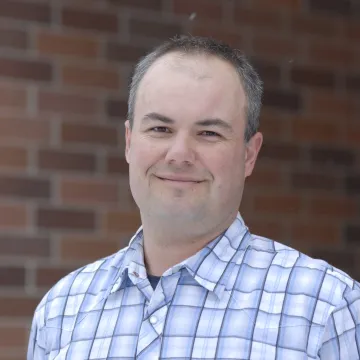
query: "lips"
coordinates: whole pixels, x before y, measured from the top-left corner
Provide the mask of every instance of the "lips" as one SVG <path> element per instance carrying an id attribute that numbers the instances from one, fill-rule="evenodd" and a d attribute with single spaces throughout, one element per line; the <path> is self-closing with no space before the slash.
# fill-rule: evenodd
<path id="1" fill-rule="evenodd" d="M 203 181 L 201 180 L 194 179 L 182 177 L 177 177 L 157 176 L 160 180 L 167 181 L 179 182 L 188 183 L 199 183 Z"/>

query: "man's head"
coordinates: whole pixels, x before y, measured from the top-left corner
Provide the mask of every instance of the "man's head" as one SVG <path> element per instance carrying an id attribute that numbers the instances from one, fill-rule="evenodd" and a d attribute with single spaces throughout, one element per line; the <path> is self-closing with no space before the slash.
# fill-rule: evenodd
<path id="1" fill-rule="evenodd" d="M 144 76 L 152 65 L 160 58 L 166 54 L 174 52 L 191 55 L 201 54 L 220 58 L 232 65 L 238 74 L 244 90 L 247 101 L 246 106 L 246 114 L 247 122 L 244 135 L 247 142 L 258 130 L 263 89 L 262 82 L 258 75 L 241 51 L 232 48 L 226 44 L 208 38 L 185 36 L 180 36 L 164 43 L 142 58 L 135 67 L 131 81 L 129 92 L 128 105 L 128 118 L 131 127 L 132 126 L 135 114 L 134 114 L 138 88 Z"/>
<path id="2" fill-rule="evenodd" d="M 188 37 L 170 41 L 145 57 L 136 68 L 131 87 L 129 99 L 129 119 L 126 123 L 126 158 L 130 166 L 130 184 L 133 196 L 143 216 L 184 224 L 192 224 L 197 228 L 193 231 L 199 233 L 207 228 L 215 227 L 235 216 L 240 204 L 245 178 L 251 174 L 262 142 L 262 135 L 257 132 L 262 90 L 261 82 L 254 70 L 241 54 L 227 46 L 208 39 Z"/>

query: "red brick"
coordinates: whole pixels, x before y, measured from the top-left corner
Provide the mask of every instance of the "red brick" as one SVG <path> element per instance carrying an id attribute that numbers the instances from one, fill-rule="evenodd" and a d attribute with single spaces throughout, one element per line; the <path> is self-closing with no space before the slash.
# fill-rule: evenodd
<path id="1" fill-rule="evenodd" d="M 260 167 L 260 162 L 255 168 L 254 172 L 253 173 L 247 180 L 246 186 L 250 186 L 269 187 L 280 187 L 283 185 L 282 176 L 281 172 L 278 170 L 273 169 L 275 168 L 270 168 Z"/>
<path id="2" fill-rule="evenodd" d="M 356 225 L 347 225 L 345 229 L 345 233 L 346 241 L 349 243 L 358 244 L 358 243 L 360 239 L 360 226 Z"/>
<path id="3" fill-rule="evenodd" d="M 256 9 L 247 9 L 240 7 L 235 7 L 234 15 L 235 21 L 237 25 L 244 25 L 253 27 L 256 29 L 260 28 L 269 29 L 283 29 L 284 26 L 282 16 L 277 12 L 272 10 L 270 11 L 265 11 Z"/>
<path id="4" fill-rule="evenodd" d="M 96 169 L 96 159 L 94 155 L 89 153 L 81 153 L 65 151 L 53 150 L 47 149 L 43 149 L 39 151 L 38 158 L 38 165 L 40 169 L 65 171 L 94 172 Z"/>
<path id="5" fill-rule="evenodd" d="M 99 204 L 104 203 L 113 204 L 118 201 L 119 191 L 117 183 L 113 181 L 97 180 L 92 180 L 88 179 L 80 180 L 62 179 L 60 187 L 60 195 L 63 203 L 68 204 Z"/>
<path id="6" fill-rule="evenodd" d="M 28 163 L 27 156 L 28 158 L 27 150 L 21 147 L 7 146 L 0 146 L 0 167 L 8 168 L 12 168 L 25 169 Z"/>
<path id="7" fill-rule="evenodd" d="M 86 96 L 74 95 L 67 93 L 61 93 L 50 91 L 44 91 L 39 92 L 38 105 L 39 109 L 43 111 L 49 111 L 61 113 L 71 114 L 71 113 L 87 115 L 93 115 L 99 111 L 99 104 L 97 99 L 90 97 Z"/>
<path id="8" fill-rule="evenodd" d="M 107 0 L 113 5 L 117 5 L 122 7 L 131 8 L 141 9 L 150 10 L 160 11 L 162 7 L 162 0 Z"/>
<path id="9" fill-rule="evenodd" d="M 360 193 L 360 176 L 358 175 L 350 175 L 348 176 L 347 176 L 345 181 L 347 193 L 350 195 L 359 195 Z"/>
<path id="10" fill-rule="evenodd" d="M 357 114 L 357 100 L 352 98 L 349 96 L 343 96 L 336 94 L 332 93 L 318 92 L 312 92 L 309 103 L 309 111 L 314 114 L 318 114 L 334 116 L 340 116 L 345 117 L 355 115 Z"/>
<path id="11" fill-rule="evenodd" d="M 39 198 L 48 199 L 50 196 L 50 181 L 45 179 L 31 177 L 19 176 L 6 176 L 4 175 L 0 177 L 0 196 L 5 197 L 14 197 L 35 198 Z"/>
<path id="12" fill-rule="evenodd" d="M 310 60 L 314 63 L 322 66 L 327 65 L 335 67 L 357 67 L 356 54 L 355 49 L 354 49 L 346 44 L 342 45 L 335 45 L 334 43 L 328 44 L 318 41 L 316 42 L 312 42 L 309 47 L 309 52 Z"/>
<path id="13" fill-rule="evenodd" d="M 0 287 L 24 287 L 25 283 L 25 270 L 23 267 L 5 266 L 0 266 Z"/>
<path id="14" fill-rule="evenodd" d="M 263 105 L 266 107 L 270 107 L 290 111 L 297 111 L 301 109 L 302 105 L 302 99 L 299 93 L 293 91 L 289 91 L 276 89 L 271 89 L 265 88 L 263 99 Z"/>
<path id="15" fill-rule="evenodd" d="M 242 34 L 238 31 L 225 28 L 219 24 L 218 27 L 212 23 L 207 23 L 203 21 L 196 20 L 195 22 L 191 24 L 191 34 L 195 36 L 210 37 L 224 42 L 234 47 L 238 48 L 242 46 L 243 42 L 243 38 Z"/>
<path id="16" fill-rule="evenodd" d="M 22 205 L 10 205 L 2 204 L 0 207 L 0 229 L 26 229 L 28 222 L 28 215 L 26 206 Z M 0 252 L 2 254 L 4 252 Z"/>
<path id="17" fill-rule="evenodd" d="M 134 212 L 128 213 L 130 212 L 114 211 L 109 211 L 105 216 L 105 225 L 106 229 L 105 229 L 107 233 L 122 233 L 127 232 L 136 231 L 141 224 L 140 216 L 138 212 Z"/>
<path id="18" fill-rule="evenodd" d="M 96 0 L 77 0 L 76 3 L 72 0 L 61 0 L 61 4 L 63 7 L 70 6 L 70 7 L 75 4 L 76 7 L 76 8 L 80 9 L 84 8 L 91 9 L 96 9 L 94 10 L 100 9 L 104 9 L 104 5 L 105 3 L 99 2 Z M 106 3 L 109 3 L 112 0 L 107 0 Z M 48 0 L 44 0 L 42 1 L 46 1 Z"/>
<path id="19" fill-rule="evenodd" d="M 258 189 L 256 186 L 251 186 L 251 184 L 247 185 L 246 186 L 246 190 L 243 194 L 241 200 L 239 208 L 239 211 L 243 214 L 252 214 L 254 213 L 253 206 L 253 199 L 254 195 Z M 249 181 L 249 178 L 247 178 L 247 181 Z"/>
<path id="20" fill-rule="evenodd" d="M 119 89 L 119 75 L 116 71 L 112 70 L 97 68 L 86 68 L 79 66 L 65 65 L 62 70 L 62 80 L 65 85 L 83 86 L 90 87 L 95 87 L 109 89 Z"/>
<path id="21" fill-rule="evenodd" d="M 287 129 L 289 125 L 289 121 L 282 119 L 282 114 L 278 111 L 269 110 L 269 108 L 264 108 L 261 113 L 260 120 L 260 131 L 263 132 L 266 139 L 270 138 L 283 139 L 287 134 Z"/>
<path id="22" fill-rule="evenodd" d="M 296 189 L 326 191 L 333 191 L 341 189 L 341 184 L 340 179 L 330 174 L 322 173 L 317 173 L 309 171 L 295 171 L 291 176 L 291 180 L 292 186 Z"/>
<path id="23" fill-rule="evenodd" d="M 134 44 L 121 44 L 113 42 L 108 42 L 106 50 L 106 55 L 109 60 L 124 62 L 128 62 L 133 63 L 138 61 L 142 57 L 149 51 L 149 47 L 133 45 Z"/>
<path id="24" fill-rule="evenodd" d="M 257 8 L 262 9 L 267 8 L 272 10 L 277 8 L 288 10 L 300 10 L 302 7 L 302 0 L 275 0 L 270 3 L 269 1 L 265 0 L 253 0 L 251 4 L 253 8 Z"/>
<path id="25" fill-rule="evenodd" d="M 338 0 L 309 0 L 309 5 L 310 10 L 337 15 L 351 15 L 352 9 L 352 5 L 351 1 L 345 0 L 340 1 Z"/>
<path id="26" fill-rule="evenodd" d="M 2 295 L 4 296 L 0 296 L 0 317 L 4 317 L 16 319 L 16 318 L 23 317 L 32 318 L 34 314 L 36 306 L 37 306 L 40 300 L 39 298 L 20 297 L 10 296 L 6 296 Z"/>
<path id="27" fill-rule="evenodd" d="M 323 166 L 327 165 L 332 168 L 335 166 L 351 167 L 354 165 L 356 158 L 356 154 L 354 151 L 347 149 L 337 149 L 330 146 L 326 147 L 312 146 L 310 150 L 310 159 L 313 164 L 319 166 Z"/>
<path id="28" fill-rule="evenodd" d="M 346 37 L 347 37 L 354 40 L 360 40 L 360 25 L 358 22 L 354 21 L 348 20 L 345 26 L 346 26 L 345 30 L 346 34 L 345 32 Z"/>
<path id="29" fill-rule="evenodd" d="M 295 38 L 281 38 L 280 36 L 260 35 L 255 35 L 253 42 L 253 48 L 255 53 L 259 56 L 265 56 L 280 60 L 288 59 L 288 60 L 296 58 L 300 56 L 300 47 Z"/>
<path id="30" fill-rule="evenodd" d="M 96 11 L 88 11 L 68 8 L 64 8 L 62 12 L 62 23 L 63 25 L 80 29 L 95 30 L 107 32 L 118 32 L 118 22 L 117 15 L 113 13 L 102 12 L 98 10 Z"/>
<path id="31" fill-rule="evenodd" d="M 317 143 L 328 143 L 332 144 L 341 140 L 341 135 L 342 125 L 338 121 L 330 122 L 320 118 L 314 117 L 297 117 L 292 119 L 292 137 L 297 140 L 306 142 L 309 141 Z"/>
<path id="32" fill-rule="evenodd" d="M 314 67 L 295 66 L 291 71 L 290 75 L 291 77 L 291 81 L 296 84 L 310 86 L 324 87 L 331 88 L 335 87 L 335 75 L 333 72 Z"/>
<path id="33" fill-rule="evenodd" d="M 66 237 L 61 240 L 60 247 L 60 255 L 63 260 L 68 261 L 86 261 L 93 261 L 97 259 L 105 257 L 118 251 L 125 246 L 125 241 L 122 242 L 118 239 L 114 240 L 100 239 L 95 240 L 91 239 L 75 237 Z"/>
<path id="34" fill-rule="evenodd" d="M 125 119 L 127 115 L 128 108 L 127 101 L 123 100 L 117 100 L 111 99 L 107 101 L 106 106 L 106 110 L 107 116 Z"/>
<path id="35" fill-rule="evenodd" d="M 9 107 L 14 108 L 25 109 L 27 104 L 27 97 L 26 90 L 21 88 L 12 88 L 9 83 L 0 83 L 0 106 L 3 107 Z"/>
<path id="36" fill-rule="evenodd" d="M 275 119 L 270 122 L 266 122 L 265 118 L 261 117 L 260 131 L 261 131 L 266 138 L 267 139 L 271 138 L 274 139 L 283 139 L 284 134 L 286 133 L 285 129 L 287 125 L 284 125 L 284 121 L 281 119 Z"/>
<path id="37" fill-rule="evenodd" d="M 37 226 L 41 228 L 64 230 L 95 230 L 95 213 L 92 211 L 73 210 L 64 208 L 48 208 L 42 207 L 38 209 L 37 218 Z"/>
<path id="38" fill-rule="evenodd" d="M 62 127 L 62 141 L 65 143 L 85 143 L 103 145 L 114 145 L 114 146 L 118 144 L 118 133 L 116 128 L 103 126 L 99 125 L 85 125 L 81 124 L 65 123 Z"/>
<path id="39" fill-rule="evenodd" d="M 190 14 L 195 13 L 197 14 L 197 18 L 201 19 L 208 18 L 218 20 L 222 19 L 222 2 L 215 0 L 207 1 L 209 0 L 199 0 L 195 1 L 189 0 L 173 0 L 173 8 L 175 13 L 189 16 Z"/>
<path id="40" fill-rule="evenodd" d="M 36 41 L 38 50 L 41 54 L 60 55 L 69 55 L 90 58 L 96 57 L 99 53 L 99 43 L 92 37 L 88 36 L 81 36 L 69 33 L 55 33 L 43 30 L 38 33 Z"/>
<path id="41" fill-rule="evenodd" d="M 259 212 L 273 214 L 293 214 L 291 215 L 299 214 L 303 207 L 301 197 L 293 195 L 273 195 L 261 196 L 259 195 L 254 197 L 254 210 Z"/>
<path id="42" fill-rule="evenodd" d="M 0 252 L 1 256 L 16 256 L 27 257 L 31 256 L 36 257 L 50 257 L 50 244 L 49 239 L 42 237 L 31 236 L 23 235 L 10 235 L 2 234 L 0 237 Z M 19 226 L 26 226 L 26 215 L 25 208 L 18 218 L 16 218 L 16 214 L 9 220 L 14 221 L 13 218 L 18 222 L 22 221 Z M 5 215 L 5 220 L 2 220 L 8 224 L 8 222 Z M 10 219 L 11 213 L 7 215 Z M 1 209 L 0 212 L 1 215 Z"/>
<path id="43" fill-rule="evenodd" d="M 164 40 L 174 36 L 182 34 L 182 30 L 181 26 L 173 23 L 167 22 L 163 22 L 146 20 L 134 19 L 130 19 L 129 27 L 130 29 L 130 37 L 137 36 L 145 37 L 149 38 L 164 39 Z"/>
<path id="44" fill-rule="evenodd" d="M 49 5 L 44 3 L 44 4 L 32 2 L 19 1 L 15 0 L 1 0 L 0 5 L 0 17 L 6 17 L 15 19 L 20 20 L 24 20 L 48 23 L 51 21 L 51 10 Z"/>
<path id="45" fill-rule="evenodd" d="M 21 30 L 14 29 L 8 28 L 1 28 L 0 31 L 0 47 L 4 48 L 25 49 L 28 47 L 28 37 L 26 32 Z"/>
<path id="46" fill-rule="evenodd" d="M 313 196 L 310 200 L 310 214 L 315 216 L 315 218 L 320 216 L 325 217 L 330 217 L 335 219 L 344 218 L 346 219 L 359 214 L 358 206 L 356 200 L 349 197 L 327 197 Z"/>
<path id="47" fill-rule="evenodd" d="M 340 243 L 341 237 L 340 231 L 338 226 L 334 223 L 319 224 L 319 223 L 308 220 L 303 222 L 297 222 L 291 226 L 291 239 L 300 243 L 308 244 L 315 248 L 321 246 L 335 246 Z"/>
<path id="48" fill-rule="evenodd" d="M 16 348 L 21 347 L 26 345 L 26 341 L 25 341 L 27 333 L 27 329 L 23 327 L 14 325 L 10 326 L 0 325 L 0 348 L 8 348 L 12 347 Z"/>
<path id="49" fill-rule="evenodd" d="M 46 121 L 41 121 L 25 119 L 11 118 L 5 118 L 0 116 L 0 139 L 5 141 L 16 140 L 21 140 L 26 143 L 48 143 L 50 139 L 50 123 Z"/>
<path id="50" fill-rule="evenodd" d="M 327 261 L 331 265 L 340 269 L 344 271 L 354 278 L 357 274 L 355 272 L 357 262 L 356 256 L 356 252 L 352 251 L 349 249 L 342 249 L 339 245 L 339 248 L 331 249 L 317 249 L 314 251 L 312 251 L 310 256 Z"/>
<path id="51" fill-rule="evenodd" d="M 42 266 L 37 269 L 36 270 L 36 286 L 39 287 L 46 287 L 48 288 L 52 286 L 62 278 L 74 270 L 75 270 L 75 267 L 42 267 Z"/>
<path id="52" fill-rule="evenodd" d="M 262 60 L 256 59 L 252 59 L 252 64 L 257 72 L 258 72 L 261 78 L 266 84 L 279 85 L 281 81 L 281 69 L 277 64 L 270 62 Z"/>
<path id="53" fill-rule="evenodd" d="M 357 146 L 360 144 L 360 126 L 357 124 L 349 124 L 346 130 L 346 138 L 348 142 L 354 145 Z"/>
<path id="54" fill-rule="evenodd" d="M 254 234 L 261 236 L 264 236 L 275 240 L 280 241 L 284 238 L 284 227 L 282 223 L 280 222 L 275 221 L 261 220 L 257 218 L 252 219 L 247 217 L 246 220 L 246 224 L 249 228 L 251 233 Z"/>
<path id="55" fill-rule="evenodd" d="M 294 14 L 291 19 L 291 27 L 293 31 L 297 34 L 308 35 L 317 35 L 327 37 L 332 37 L 336 36 L 339 31 L 340 26 L 338 21 L 334 18 L 312 15 L 308 13 L 304 14 Z"/>
<path id="56" fill-rule="evenodd" d="M 110 155 L 109 155 L 106 160 L 107 166 L 107 172 L 111 174 L 128 174 L 129 168 L 129 166 L 124 156 Z"/>
<path id="57" fill-rule="evenodd" d="M 262 147 L 260 154 L 260 158 L 264 158 L 279 161 L 290 161 L 294 162 L 299 160 L 301 155 L 301 149 L 297 146 L 293 144 L 289 143 L 279 142 L 273 142 L 273 143 L 265 141 Z"/>
<path id="58" fill-rule="evenodd" d="M 350 75 L 346 77 L 346 86 L 349 91 L 359 92 L 360 94 L 360 74 L 356 75 Z"/>
<path id="59" fill-rule="evenodd" d="M 21 60 L 8 58 L 0 58 L 0 76 L 12 78 L 29 80 L 46 81 L 52 81 L 52 66 L 48 63 L 43 61 L 39 61 L 33 60 L 34 61 L 25 60 Z"/>

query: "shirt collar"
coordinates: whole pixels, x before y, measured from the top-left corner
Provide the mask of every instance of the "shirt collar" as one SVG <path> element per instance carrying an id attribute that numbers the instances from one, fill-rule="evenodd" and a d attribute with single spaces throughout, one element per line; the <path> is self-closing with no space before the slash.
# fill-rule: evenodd
<path id="1" fill-rule="evenodd" d="M 248 247 L 250 240 L 250 235 L 248 229 L 239 213 L 237 217 L 228 229 L 222 234 L 206 246 L 196 254 L 183 262 L 185 266 L 197 282 L 208 290 L 216 294 L 220 298 L 226 286 L 227 282 L 235 264 L 234 260 L 235 256 L 242 252 Z"/>
<path id="2" fill-rule="evenodd" d="M 196 281 L 203 287 L 221 297 L 234 264 L 232 260 L 237 253 L 245 251 L 249 244 L 251 236 L 239 212 L 236 218 L 229 228 L 197 253 L 191 257 L 167 270 L 162 276 L 167 276 L 172 274 L 185 267 Z M 146 277 L 146 269 L 144 263 L 143 240 L 143 234 L 142 227 L 140 227 L 130 241 L 129 245 L 125 252 L 121 261 L 121 266 L 117 265 L 118 271 L 115 280 L 109 292 L 111 293 L 115 292 L 123 287 L 127 277 L 125 272 L 135 274 L 140 281 Z"/>
<path id="3" fill-rule="evenodd" d="M 146 278 L 146 269 L 144 263 L 143 240 L 143 230 L 141 225 L 133 236 L 130 241 L 128 247 L 118 252 L 115 256 L 112 262 L 111 267 L 117 269 L 116 274 L 107 295 L 115 292 L 121 289 L 124 285 L 126 281 L 123 281 L 126 279 L 129 272 L 136 273 L 138 274 L 139 278 Z"/>

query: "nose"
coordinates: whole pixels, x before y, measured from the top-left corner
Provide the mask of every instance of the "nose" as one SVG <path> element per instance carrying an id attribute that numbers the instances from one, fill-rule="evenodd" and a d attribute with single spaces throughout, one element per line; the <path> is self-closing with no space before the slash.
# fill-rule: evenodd
<path id="1" fill-rule="evenodd" d="M 186 165 L 190 165 L 194 164 L 195 160 L 195 153 L 191 139 L 188 136 L 184 135 L 177 134 L 177 136 L 172 137 L 165 159 L 167 163 L 179 166 Z"/>

